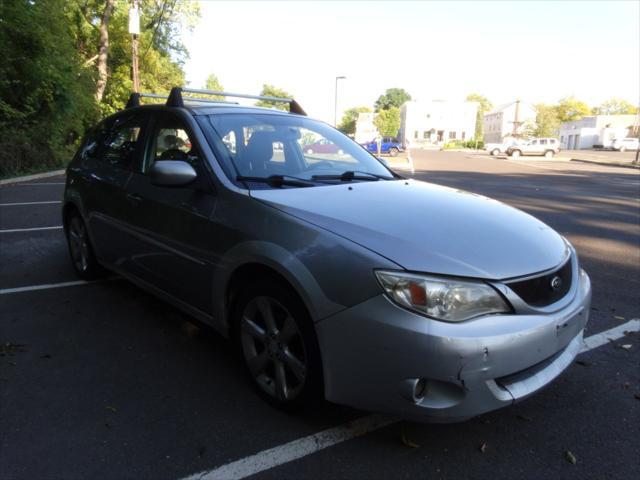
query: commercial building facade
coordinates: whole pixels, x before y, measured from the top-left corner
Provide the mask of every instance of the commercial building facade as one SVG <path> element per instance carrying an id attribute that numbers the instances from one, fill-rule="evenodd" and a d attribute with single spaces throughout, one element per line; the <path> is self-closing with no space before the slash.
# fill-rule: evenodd
<path id="1" fill-rule="evenodd" d="M 561 148 L 570 150 L 600 148 L 606 148 L 610 147 L 614 139 L 621 139 L 630 135 L 634 127 L 637 128 L 638 118 L 636 115 L 598 115 L 594 116 L 585 117 L 579 120 L 561 123 L 559 132 Z"/>
<path id="2" fill-rule="evenodd" d="M 410 101 L 401 106 L 401 124 L 398 136 L 400 140 L 411 146 L 432 145 L 441 145 L 447 142 L 458 140 L 464 141 L 473 139 L 475 134 L 476 117 L 478 106 L 477 102 L 463 102 L 434 100 L 426 102 Z"/>

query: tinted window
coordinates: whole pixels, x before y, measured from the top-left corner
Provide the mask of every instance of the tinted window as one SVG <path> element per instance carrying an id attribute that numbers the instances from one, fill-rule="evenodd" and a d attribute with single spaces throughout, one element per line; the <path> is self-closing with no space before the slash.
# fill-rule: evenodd
<path id="1" fill-rule="evenodd" d="M 198 156 L 197 149 L 193 143 L 191 138 L 182 122 L 176 118 L 164 118 L 159 123 L 156 128 L 151 144 L 151 157 L 149 162 L 149 166 L 156 161 L 174 160 L 190 162 L 195 167 L 198 162 Z"/>
<path id="2" fill-rule="evenodd" d="M 143 119 L 139 117 L 124 119 L 117 119 L 113 125 L 105 136 L 102 142 L 102 148 L 99 155 L 100 160 L 123 169 L 127 169 L 131 168 L 143 123 Z"/>
<path id="3" fill-rule="evenodd" d="M 545 145 L 547 144 L 547 140 L 545 139 L 541 139 L 540 142 L 541 145 Z"/>

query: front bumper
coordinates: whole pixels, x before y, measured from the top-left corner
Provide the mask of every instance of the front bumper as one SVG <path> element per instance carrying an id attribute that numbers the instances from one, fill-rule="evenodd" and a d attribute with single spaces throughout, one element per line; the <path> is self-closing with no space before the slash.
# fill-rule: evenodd
<path id="1" fill-rule="evenodd" d="M 551 382 L 569 366 L 581 349 L 583 330 L 588 320 L 591 298 L 591 285 L 587 274 L 580 270 L 577 288 L 572 289 L 573 298 L 560 309 L 551 313 L 531 313 L 488 316 L 461 323 L 447 323 L 426 318 L 399 308 L 382 294 L 321 321 L 316 325 L 323 359 L 326 398 L 331 401 L 369 410 L 395 414 L 418 421 L 449 422 L 459 421 L 512 404 L 529 396 Z M 418 378 L 427 380 L 426 394 L 418 399 L 411 394 Z"/>

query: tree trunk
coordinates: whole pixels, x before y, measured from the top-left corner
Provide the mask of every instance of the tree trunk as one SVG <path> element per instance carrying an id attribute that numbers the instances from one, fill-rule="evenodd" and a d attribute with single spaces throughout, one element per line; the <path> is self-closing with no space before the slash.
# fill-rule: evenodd
<path id="1" fill-rule="evenodd" d="M 103 97 L 107 82 L 108 73 L 107 70 L 107 65 L 109 42 L 108 24 L 114 7 L 115 0 L 106 0 L 106 2 L 99 28 L 99 46 L 97 62 L 98 76 L 96 87 L 95 97 L 98 102 L 101 102 Z"/>

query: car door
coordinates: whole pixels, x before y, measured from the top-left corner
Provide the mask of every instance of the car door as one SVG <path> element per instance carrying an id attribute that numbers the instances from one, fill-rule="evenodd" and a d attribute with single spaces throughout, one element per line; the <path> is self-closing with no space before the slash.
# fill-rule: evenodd
<path id="1" fill-rule="evenodd" d="M 90 145 L 83 159 L 83 168 L 86 175 L 86 188 L 83 193 L 84 209 L 86 213 L 93 245 L 100 260 L 109 264 L 117 265 L 123 262 L 128 250 L 128 236 L 125 227 L 128 204 L 126 198 L 126 186 L 132 174 L 132 170 L 142 152 L 142 140 L 146 123 L 146 115 L 139 113 L 132 113 L 119 116 L 107 123 L 101 124 L 98 128 L 102 130 L 96 134 L 94 145 Z"/>
<path id="2" fill-rule="evenodd" d="M 216 202 L 216 196 L 209 172 L 205 167 L 201 149 L 194 141 L 194 136 L 184 120 L 172 113 L 166 112 L 154 119 L 147 141 L 146 152 L 142 162 L 134 172 L 127 186 L 127 198 L 132 211 L 131 224 L 139 242 L 135 243 L 136 251 L 131 251 L 127 269 L 136 277 L 177 299 L 204 312 L 211 312 L 212 264 L 211 252 L 216 238 L 215 225 L 210 221 Z M 199 176 L 194 183 L 186 186 L 172 187 L 154 185 L 150 180 L 149 171 L 154 162 L 177 160 L 190 163 Z"/>

